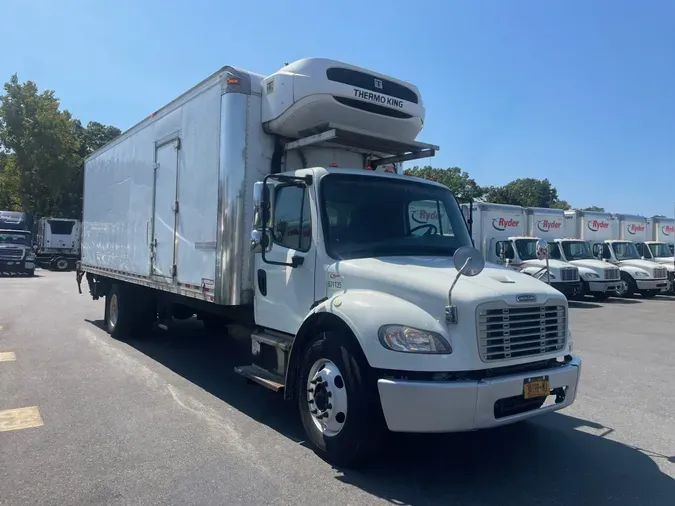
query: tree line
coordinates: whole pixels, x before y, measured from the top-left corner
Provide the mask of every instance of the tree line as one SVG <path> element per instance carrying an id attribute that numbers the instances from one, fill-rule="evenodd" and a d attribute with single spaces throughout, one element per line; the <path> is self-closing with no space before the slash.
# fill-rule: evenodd
<path id="1" fill-rule="evenodd" d="M 568 210 L 572 208 L 568 202 L 559 198 L 558 191 L 548 179 L 524 178 L 518 178 L 502 186 L 479 186 L 469 174 L 458 167 L 444 169 L 427 166 L 416 166 L 405 171 L 406 174 L 438 182 L 449 187 L 459 200 L 477 200 L 494 203 L 516 205 L 524 207 L 538 207 Z M 579 209 L 590 211 L 605 212 L 604 208 L 596 206 L 591 206 Z"/>
<path id="2" fill-rule="evenodd" d="M 40 217 L 48 216 L 80 219 L 82 210 L 83 178 L 84 158 L 120 134 L 120 129 L 91 120 L 85 126 L 68 111 L 60 109 L 60 102 L 53 90 L 40 91 L 33 81 L 20 82 L 15 73 L 4 86 L 4 92 L 0 97 L 0 210 L 25 211 Z M 449 187 L 459 199 L 478 199 L 490 202 L 535 207 L 570 209 L 569 203 L 559 198 L 557 190 L 548 179 L 519 178 L 503 186 L 481 186 L 458 166 L 444 169 L 427 166 L 406 169 L 406 173 L 441 183 Z M 585 210 L 601 211 L 605 209 L 593 206 Z"/>

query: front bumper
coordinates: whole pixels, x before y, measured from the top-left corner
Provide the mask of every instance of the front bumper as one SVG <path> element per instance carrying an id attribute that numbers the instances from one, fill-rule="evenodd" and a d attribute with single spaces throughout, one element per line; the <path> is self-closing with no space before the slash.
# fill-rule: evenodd
<path id="1" fill-rule="evenodd" d="M 378 380 L 378 388 L 384 416 L 389 430 L 397 432 L 438 433 L 468 431 L 499 426 L 516 422 L 538 415 L 562 409 L 572 404 L 575 400 L 581 369 L 581 358 L 573 357 L 564 366 L 525 373 L 521 373 L 475 381 L 437 382 L 384 379 Z M 523 400 L 523 385 L 525 379 L 544 375 L 549 377 L 551 390 L 564 388 L 564 399 L 554 404 L 511 415 L 504 415 L 498 411 L 504 402 Z"/>
<path id="2" fill-rule="evenodd" d="M 579 282 L 551 282 L 550 286 L 567 296 L 573 296 L 577 295 L 581 293 L 582 284 L 580 280 Z"/>
<path id="3" fill-rule="evenodd" d="M 653 280 L 655 279 L 646 280 L 636 279 L 636 283 L 638 291 L 645 290 L 658 290 L 660 291 L 668 288 L 669 284 L 667 279 L 663 279 Z"/>
<path id="4" fill-rule="evenodd" d="M 591 292 L 601 292 L 599 293 L 616 292 L 621 291 L 623 282 L 620 280 L 614 280 L 612 281 L 592 281 L 588 282 L 588 291 Z"/>
<path id="5" fill-rule="evenodd" d="M 33 261 L 19 260 L 10 260 L 0 259 L 0 273 L 23 273 L 35 269 L 35 265 Z"/>

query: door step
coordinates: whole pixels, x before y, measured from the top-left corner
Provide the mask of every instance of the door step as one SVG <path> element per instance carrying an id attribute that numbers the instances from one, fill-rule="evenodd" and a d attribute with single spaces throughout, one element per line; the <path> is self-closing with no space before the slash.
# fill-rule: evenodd
<path id="1" fill-rule="evenodd" d="M 258 329 L 251 334 L 252 340 L 281 350 L 285 352 L 289 351 L 292 348 L 293 338 L 285 334 L 275 332 L 267 330 Z"/>
<path id="2" fill-rule="evenodd" d="M 248 379 L 275 392 L 281 392 L 284 388 L 284 378 L 281 376 L 268 371 L 256 365 L 249 365 L 245 366 L 238 366 L 233 369 L 238 374 Z"/>

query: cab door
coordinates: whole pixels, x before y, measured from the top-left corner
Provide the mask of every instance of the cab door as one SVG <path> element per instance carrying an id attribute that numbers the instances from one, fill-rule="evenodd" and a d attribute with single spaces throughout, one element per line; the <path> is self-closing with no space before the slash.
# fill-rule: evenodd
<path id="1" fill-rule="evenodd" d="M 313 231 L 317 218 L 315 214 L 313 187 L 296 181 L 277 182 L 272 186 L 271 215 L 269 226 L 265 232 L 270 244 L 268 249 L 255 254 L 254 270 L 255 298 L 255 318 L 257 325 L 294 335 L 309 312 L 315 300 L 314 281 L 316 266 L 316 247 L 313 238 Z"/>

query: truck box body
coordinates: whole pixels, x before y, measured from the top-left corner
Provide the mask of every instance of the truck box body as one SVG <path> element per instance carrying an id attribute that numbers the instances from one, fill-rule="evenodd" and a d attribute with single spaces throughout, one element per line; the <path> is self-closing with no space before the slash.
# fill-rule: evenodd
<path id="1" fill-rule="evenodd" d="M 253 283 L 249 249 L 249 234 L 253 222 L 252 207 L 252 185 L 272 171 L 283 154 L 286 165 L 364 167 L 364 153 L 381 153 L 376 146 L 350 151 L 309 146 L 300 150 L 275 151 L 277 134 L 291 139 L 324 122 L 326 117 L 337 118 L 340 126 L 366 128 L 413 140 L 421 128 L 425 109 L 415 86 L 373 72 L 367 76 L 395 96 L 391 105 L 383 93 L 362 93 L 349 83 L 368 75 L 356 67 L 323 59 L 307 59 L 298 61 L 269 77 L 226 66 L 86 159 L 85 164 L 83 217 L 82 265 L 91 271 L 123 273 L 133 280 L 176 293 L 225 305 L 249 304 L 253 299 Z M 375 108 L 388 114 L 366 114 L 356 106 Z"/>
<path id="2" fill-rule="evenodd" d="M 671 218 L 665 218 L 656 217 L 648 219 L 648 226 L 649 240 L 663 242 L 667 244 L 672 248 L 675 241 L 675 219 Z"/>
<path id="3" fill-rule="evenodd" d="M 564 237 L 576 238 L 584 240 L 592 244 L 602 243 L 606 240 L 619 238 L 619 224 L 615 216 L 610 213 L 587 211 L 573 210 L 564 212 L 565 220 L 564 231 Z"/>

